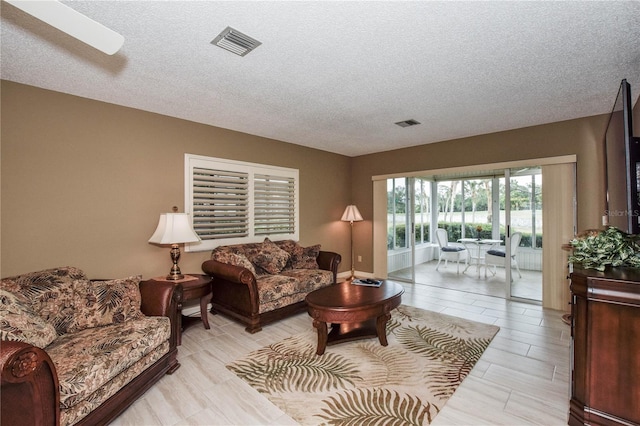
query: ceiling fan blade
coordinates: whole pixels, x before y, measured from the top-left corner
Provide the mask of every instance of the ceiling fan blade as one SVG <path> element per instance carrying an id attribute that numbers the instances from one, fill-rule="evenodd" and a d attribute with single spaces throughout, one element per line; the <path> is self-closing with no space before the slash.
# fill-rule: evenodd
<path id="1" fill-rule="evenodd" d="M 91 46 L 109 55 L 113 55 L 120 49 L 124 42 L 123 36 L 82 14 L 56 0 L 3 0 L 15 7 Z"/>

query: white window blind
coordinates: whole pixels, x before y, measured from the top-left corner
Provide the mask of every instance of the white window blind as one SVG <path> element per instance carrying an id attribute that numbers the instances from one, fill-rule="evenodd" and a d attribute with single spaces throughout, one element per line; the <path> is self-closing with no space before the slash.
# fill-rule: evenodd
<path id="1" fill-rule="evenodd" d="M 190 214 L 195 232 L 201 237 L 203 243 L 185 246 L 186 251 L 209 250 L 219 245 L 235 244 L 261 241 L 267 236 L 273 239 L 299 239 L 298 170 L 258 164 L 185 154 L 185 211 Z"/>
<path id="2" fill-rule="evenodd" d="M 229 238 L 244 237 L 249 234 L 249 199 L 248 194 L 249 182 L 247 173 L 193 167 L 193 190 L 192 217 L 194 230 L 203 240 Z"/>
<path id="3" fill-rule="evenodd" d="M 295 178 L 272 175 L 254 174 L 254 226 L 256 235 L 290 234 L 294 233 L 296 228 L 295 223 L 296 214 L 295 207 Z"/>

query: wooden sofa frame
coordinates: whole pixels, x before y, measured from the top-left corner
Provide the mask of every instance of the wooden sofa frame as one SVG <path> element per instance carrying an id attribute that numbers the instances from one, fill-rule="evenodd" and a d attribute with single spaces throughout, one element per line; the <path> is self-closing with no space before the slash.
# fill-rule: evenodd
<path id="1" fill-rule="evenodd" d="M 54 364 L 45 350 L 22 342 L 2 341 L 0 352 L 1 382 L 0 416 L 3 424 L 12 425 L 60 425 L 60 407 L 59 384 Z M 180 365 L 177 360 L 177 352 L 178 338 L 181 326 L 182 286 L 171 282 L 149 282 L 141 281 L 140 288 L 142 298 L 141 311 L 148 316 L 165 316 L 170 318 L 171 325 L 170 347 L 167 353 L 75 425 L 86 426 L 107 424 L 118 416 L 154 384 L 166 374 L 172 374 Z"/>

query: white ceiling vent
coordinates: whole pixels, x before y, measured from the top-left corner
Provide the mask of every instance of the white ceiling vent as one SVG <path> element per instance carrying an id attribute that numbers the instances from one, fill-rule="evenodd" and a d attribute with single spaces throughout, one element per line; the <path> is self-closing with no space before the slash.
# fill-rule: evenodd
<path id="1" fill-rule="evenodd" d="M 401 127 L 408 127 L 417 125 L 422 123 L 420 123 L 413 119 L 410 119 L 408 120 L 397 122 L 395 124 Z"/>
<path id="2" fill-rule="evenodd" d="M 262 43 L 230 27 L 228 27 L 220 33 L 211 43 L 217 46 L 227 50 L 240 56 L 244 56 L 262 44 Z"/>

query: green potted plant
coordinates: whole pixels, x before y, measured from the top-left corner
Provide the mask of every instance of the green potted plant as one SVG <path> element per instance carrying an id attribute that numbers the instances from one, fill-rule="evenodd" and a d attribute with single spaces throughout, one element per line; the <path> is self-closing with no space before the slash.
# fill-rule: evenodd
<path id="1" fill-rule="evenodd" d="M 590 230 L 582 233 L 569 242 L 572 252 L 568 259 L 570 263 L 580 264 L 584 269 L 595 269 L 599 271 L 604 271 L 607 266 L 616 267 L 624 266 L 625 267 L 640 268 L 640 250 L 639 235 L 633 235 L 627 234 L 615 227 L 610 227 L 604 230 Z"/>

